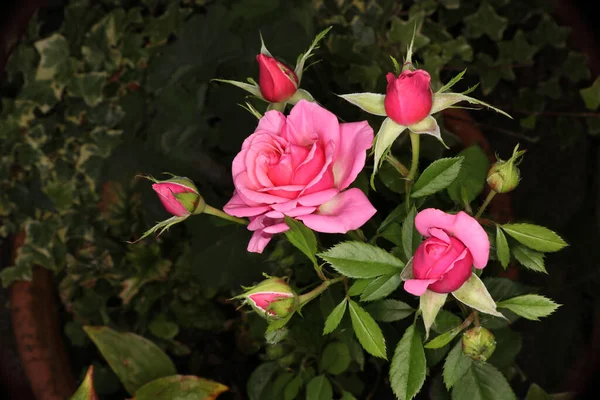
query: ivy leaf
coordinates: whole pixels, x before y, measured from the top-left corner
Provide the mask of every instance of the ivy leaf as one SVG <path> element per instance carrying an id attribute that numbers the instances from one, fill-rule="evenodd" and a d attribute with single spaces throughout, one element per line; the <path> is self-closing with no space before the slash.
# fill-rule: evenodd
<path id="1" fill-rule="evenodd" d="M 501 264 L 504 269 L 508 267 L 510 260 L 510 252 L 506 238 L 500 227 L 497 224 L 496 229 L 496 249 L 497 257 Z"/>
<path id="2" fill-rule="evenodd" d="M 315 256 L 317 249 L 317 240 L 313 231 L 300 222 L 285 215 L 285 222 L 290 228 L 285 234 L 289 241 L 312 261 L 314 265 L 317 265 L 317 260 Z"/>
<path id="3" fill-rule="evenodd" d="M 435 161 L 427 167 L 419 177 L 414 186 L 411 195 L 414 198 L 428 196 L 448 187 L 456 178 L 460 171 L 464 158 L 460 157 L 454 158 L 442 158 Z"/>
<path id="4" fill-rule="evenodd" d="M 553 313 L 560 305 L 549 299 L 543 296 L 532 294 L 515 297 L 497 303 L 498 307 L 506 308 L 518 315 L 524 318 L 537 321 L 541 317 L 547 316 Z"/>
<path id="5" fill-rule="evenodd" d="M 500 16 L 496 12 L 493 6 L 488 1 L 483 1 L 476 12 L 464 18 L 465 26 L 464 34 L 468 37 L 474 38 L 478 38 L 485 34 L 495 41 L 501 40 L 504 32 L 508 24 L 508 19 Z"/>
<path id="6" fill-rule="evenodd" d="M 539 48 L 538 46 L 530 45 L 527 40 L 522 30 L 517 30 L 512 40 L 498 42 L 499 54 L 499 59 L 503 62 L 533 62 L 533 57 Z"/>
<path id="7" fill-rule="evenodd" d="M 412 46 L 414 51 L 425 46 L 430 43 L 430 39 L 421 33 L 420 27 L 423 22 L 423 16 L 412 16 L 407 20 L 403 20 L 395 16 L 393 16 L 391 20 L 391 27 L 387 34 L 388 40 L 393 43 L 400 43 L 403 48 L 408 47 L 415 31 L 415 27 L 417 27 L 416 32 Z"/>
<path id="8" fill-rule="evenodd" d="M 538 272 L 547 273 L 544 263 L 544 254 L 540 252 L 531 249 L 522 245 L 517 245 L 512 248 L 512 252 L 518 262 L 526 268 Z"/>
<path id="9" fill-rule="evenodd" d="M 329 381 L 325 375 L 319 375 L 310 380 L 307 385 L 306 390 L 306 399 L 315 400 L 333 400 L 333 391 L 331 385 Z"/>
<path id="10" fill-rule="evenodd" d="M 587 56 L 583 54 L 572 51 L 568 53 L 567 59 L 563 63 L 561 68 L 562 70 L 562 74 L 568 78 L 572 83 L 577 83 L 581 81 L 590 79 L 591 73 L 587 66 L 588 62 Z"/>
<path id="11" fill-rule="evenodd" d="M 69 96 L 82 97 L 86 104 L 91 107 L 95 107 L 103 101 L 103 94 L 102 92 L 107 81 L 107 72 L 89 72 L 91 73 L 79 74 L 75 74 L 72 84 L 69 87 Z"/>
<path id="12" fill-rule="evenodd" d="M 567 246 L 567 243 L 558 235 L 554 232 L 544 227 L 536 225 L 524 223 L 517 223 L 515 224 L 505 224 L 501 226 L 504 231 L 522 244 L 534 250 L 542 252 L 556 252 Z"/>
<path id="13" fill-rule="evenodd" d="M 354 242 L 350 241 L 340 243 L 325 252 L 318 254 L 319 257 L 330 263 L 336 271 L 350 278 L 371 278 L 387 274 L 399 273 L 404 266 L 404 263 L 381 248 L 360 242 Z"/>
<path id="14" fill-rule="evenodd" d="M 443 377 L 445 385 L 448 390 L 452 388 L 467 372 L 470 368 L 473 360 L 464 354 L 462 347 L 462 341 L 458 341 L 448 355 L 444 364 L 443 371 Z"/>
<path id="15" fill-rule="evenodd" d="M 549 14 L 545 13 L 534 31 L 530 32 L 528 35 L 532 43 L 541 47 L 548 45 L 553 46 L 557 48 L 561 48 L 565 47 L 566 41 L 570 33 L 570 29 L 565 27 L 560 27 Z"/>
<path id="16" fill-rule="evenodd" d="M 459 399 L 484 400 L 516 400 L 516 397 L 504 375 L 489 363 L 475 363 L 473 362 L 462 378 L 457 382 L 452 391 L 452 398 Z"/>
<path id="17" fill-rule="evenodd" d="M 365 306 L 368 313 L 372 315 L 375 320 L 386 322 L 394 322 L 408 317 L 415 311 L 412 307 L 402 301 L 391 299 L 385 299 L 387 300 L 378 301 Z"/>
<path id="18" fill-rule="evenodd" d="M 345 313 L 347 306 L 347 300 L 345 299 L 335 307 L 326 319 L 323 334 L 324 335 L 328 334 L 334 331 L 340 323 Z"/>
<path id="19" fill-rule="evenodd" d="M 580 94 L 586 106 L 590 110 L 596 110 L 600 105 L 600 77 L 597 77 L 591 86 L 580 90 Z"/>
<path id="20" fill-rule="evenodd" d="M 375 301 L 386 297 L 396 290 L 402 282 L 402 280 L 399 273 L 392 273 L 394 274 L 383 275 L 372 280 L 365 288 L 362 292 L 360 300 L 363 302 Z"/>
<path id="21" fill-rule="evenodd" d="M 362 308 L 354 301 L 350 300 L 349 303 L 350 313 L 353 329 L 360 343 L 366 351 L 376 357 L 387 359 L 385 340 L 380 328 L 374 319 Z"/>
<path id="22" fill-rule="evenodd" d="M 426 358 L 421 339 L 414 324 L 407 328 L 402 338 L 397 346 L 390 365 L 390 384 L 393 391 L 399 400 L 409 400 L 415 397 L 421 388 L 425 380 L 426 372 Z"/>
<path id="23" fill-rule="evenodd" d="M 464 191 L 466 201 L 470 203 L 479 195 L 483 189 L 485 184 L 487 175 L 490 165 L 488 158 L 478 145 L 474 145 L 469 147 L 458 154 L 459 157 L 463 157 L 463 160 L 460 171 L 457 177 L 447 188 L 448 193 L 453 201 L 462 205 L 462 194 Z"/>

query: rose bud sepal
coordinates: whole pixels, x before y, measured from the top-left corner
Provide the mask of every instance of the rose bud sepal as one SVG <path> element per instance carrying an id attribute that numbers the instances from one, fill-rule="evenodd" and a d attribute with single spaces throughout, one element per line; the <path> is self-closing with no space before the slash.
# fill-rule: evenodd
<path id="1" fill-rule="evenodd" d="M 470 329 L 463 334 L 462 341 L 462 346 L 464 354 L 476 361 L 485 362 L 491 357 L 495 350 L 496 346 L 496 341 L 494 335 L 488 330 L 482 327 L 475 327 Z"/>
<path id="2" fill-rule="evenodd" d="M 233 298 L 236 299 L 242 299 L 244 304 L 248 304 L 258 315 L 268 320 L 276 320 L 289 318 L 295 312 L 298 305 L 298 297 L 294 290 L 290 287 L 284 279 L 276 277 L 271 277 L 254 286 L 250 287 L 242 294 Z"/>
<path id="3" fill-rule="evenodd" d="M 501 159 L 497 156 L 497 162 L 492 165 L 487 176 L 487 183 L 492 190 L 498 193 L 506 193 L 515 189 L 518 185 L 520 178 L 520 172 L 518 166 L 522 159 L 522 155 L 526 152 L 523 150 L 518 150 L 519 145 L 517 144 L 510 159 L 505 161 Z"/>

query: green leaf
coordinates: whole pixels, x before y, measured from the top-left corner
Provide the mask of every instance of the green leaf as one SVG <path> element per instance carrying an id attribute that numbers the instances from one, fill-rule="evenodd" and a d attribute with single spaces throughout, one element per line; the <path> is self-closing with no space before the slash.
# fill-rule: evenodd
<path id="1" fill-rule="evenodd" d="M 580 90 L 580 94 L 585 104 L 587 109 L 594 111 L 600 107 L 600 77 L 597 77 L 591 86 Z"/>
<path id="2" fill-rule="evenodd" d="M 371 278 L 387 274 L 399 273 L 404 266 L 404 263 L 381 248 L 360 242 L 354 242 L 350 241 L 340 243 L 325 252 L 318 254 L 319 257 L 330 263 L 336 271 L 350 278 Z"/>
<path id="3" fill-rule="evenodd" d="M 349 295 L 347 296 L 356 296 L 361 294 L 368 285 L 368 284 L 372 282 L 372 279 L 357 279 L 352 285 L 349 289 L 347 294 Z"/>
<path id="4" fill-rule="evenodd" d="M 466 72 L 466 69 L 454 77 L 446 84 L 439 89 L 436 93 L 442 93 L 448 90 L 452 87 L 458 82 L 460 81 Z"/>
<path id="5" fill-rule="evenodd" d="M 508 267 L 510 260 L 510 252 L 506 238 L 500 227 L 497 224 L 496 229 L 496 251 L 497 257 L 503 268 L 505 269 Z"/>
<path id="6" fill-rule="evenodd" d="M 439 112 L 456 104 L 460 102 L 465 101 L 471 104 L 480 105 L 484 106 L 505 116 L 512 119 L 510 115 L 505 112 L 482 101 L 459 93 L 436 93 L 433 97 L 432 109 L 430 113 L 433 114 Z"/>
<path id="7" fill-rule="evenodd" d="M 438 349 L 443 347 L 450 343 L 462 330 L 457 327 L 441 334 L 430 341 L 425 345 L 425 349 Z"/>
<path id="8" fill-rule="evenodd" d="M 93 373 L 94 368 L 92 364 L 88 369 L 84 380 L 81 384 L 77 390 L 69 400 L 94 400 L 98 399 L 95 389 L 94 390 Z"/>
<path id="9" fill-rule="evenodd" d="M 258 98 L 263 99 L 263 98 L 260 92 L 260 88 L 256 85 L 251 84 L 243 82 L 236 81 L 223 79 L 213 79 L 213 81 L 231 84 L 232 85 L 240 88 L 250 93 Z"/>
<path id="10" fill-rule="evenodd" d="M 357 400 L 355 396 L 350 393 L 351 392 L 344 391 L 340 400 Z"/>
<path id="11" fill-rule="evenodd" d="M 465 26 L 465 36 L 473 38 L 478 38 L 484 34 L 486 34 L 492 39 L 497 41 L 502 39 L 503 34 L 508 24 L 508 19 L 497 14 L 493 6 L 488 1 L 483 1 L 476 12 L 464 18 Z"/>
<path id="12" fill-rule="evenodd" d="M 458 204 L 463 205 L 463 196 L 470 204 L 479 194 L 483 189 L 486 182 L 487 175 L 490 165 L 488 158 L 478 145 L 474 145 L 460 152 L 458 156 L 464 158 L 459 174 L 455 180 L 448 186 L 447 191 L 453 201 Z"/>
<path id="13" fill-rule="evenodd" d="M 524 223 L 517 223 L 515 224 L 506 224 L 501 226 L 504 231 L 522 244 L 534 250 L 545 252 L 556 252 L 567 246 L 566 242 L 558 235 L 554 232 L 544 227 L 536 225 Z"/>
<path id="14" fill-rule="evenodd" d="M 455 298 L 464 304 L 481 312 L 493 315 L 498 317 L 505 318 L 501 313 L 496 310 L 496 304 L 483 283 L 476 274 L 473 273 L 469 279 L 457 290 L 452 293 Z"/>
<path id="15" fill-rule="evenodd" d="M 120 380 L 127 391 L 132 395 L 142 386 L 156 379 L 177 374 L 174 364 L 160 348 L 150 341 L 140 336 L 130 333 L 119 333 L 107 327 L 84 326 L 84 329 Z"/>
<path id="16" fill-rule="evenodd" d="M 148 328 L 153 335 L 160 338 L 169 340 L 174 338 L 179 332 L 179 327 L 177 323 L 170 321 L 166 320 L 164 314 L 160 314 L 152 320 L 148 326 Z"/>
<path id="17" fill-rule="evenodd" d="M 415 207 L 413 206 L 406 216 L 406 217 L 402 225 L 402 247 L 404 252 L 407 259 L 411 258 L 420 243 L 421 235 L 416 229 L 414 223 L 417 211 Z"/>
<path id="18" fill-rule="evenodd" d="M 374 168 L 370 183 L 373 185 L 373 179 L 385 156 L 393 143 L 407 127 L 399 125 L 389 118 L 386 118 L 383 122 L 376 136 L 374 148 Z"/>
<path id="19" fill-rule="evenodd" d="M 483 400 L 516 400 L 516 397 L 504 375 L 489 363 L 478 363 L 472 362 L 465 375 L 457 382 L 452 391 L 452 399 L 458 399 Z"/>
<path id="20" fill-rule="evenodd" d="M 58 33 L 56 33 L 48 37 L 35 42 L 34 45 L 40 56 L 40 62 L 36 72 L 35 80 L 52 80 L 63 65 L 67 62 L 69 54 L 69 43 L 67 39 Z"/>
<path id="21" fill-rule="evenodd" d="M 340 323 L 345 313 L 347 306 L 347 300 L 343 299 L 332 311 L 326 319 L 323 334 L 324 335 L 328 334 L 334 331 Z"/>
<path id="22" fill-rule="evenodd" d="M 426 359 L 420 335 L 418 333 L 414 324 L 407 328 L 402 338 L 398 344 L 391 362 L 390 369 L 390 384 L 393 391 L 399 400 L 409 400 L 416 396 L 425 381 L 426 371 Z"/>
<path id="23" fill-rule="evenodd" d="M 498 42 L 499 54 L 499 59 L 507 63 L 513 62 L 528 63 L 533 62 L 533 57 L 540 48 L 537 46 L 529 44 L 522 30 L 517 30 L 512 40 Z"/>
<path id="24" fill-rule="evenodd" d="M 230 389 L 226 386 L 214 381 L 194 376 L 176 375 L 158 379 L 148 383 L 139 389 L 135 395 L 135 400 L 203 400 L 216 399 L 220 394 Z"/>
<path id="25" fill-rule="evenodd" d="M 306 400 L 333 400 L 333 391 L 331 385 L 329 381 L 325 375 L 320 375 L 315 377 L 307 384 L 306 391 Z"/>
<path id="26" fill-rule="evenodd" d="M 331 26 L 318 33 L 316 36 L 308 50 L 305 53 L 301 54 L 294 70 L 297 76 L 299 81 L 301 81 L 305 63 L 312 55 L 314 50 L 318 49 L 318 43 L 325 37 L 332 27 Z"/>
<path id="27" fill-rule="evenodd" d="M 349 302 L 352 325 L 355 333 L 360 343 L 366 351 L 376 357 L 387 359 L 386 350 L 385 339 L 376 321 L 362 308 L 354 301 L 350 300 Z"/>
<path id="28" fill-rule="evenodd" d="M 444 364 L 443 371 L 443 377 L 445 385 L 448 390 L 452 388 L 467 372 L 470 368 L 473 360 L 464 354 L 462 347 L 462 341 L 458 341 L 448 355 Z"/>
<path id="29" fill-rule="evenodd" d="M 371 114 L 382 116 L 387 116 L 385 109 L 384 104 L 385 95 L 376 93 L 351 93 L 353 94 L 337 95 L 352 104 Z"/>
<path id="30" fill-rule="evenodd" d="M 504 370 L 514 364 L 516 357 L 519 353 L 522 347 L 522 342 L 521 333 L 515 332 L 508 328 L 504 328 L 502 329 L 494 329 L 493 332 L 496 342 L 496 349 L 501 349 L 501 351 L 495 351 L 487 361 L 501 370 Z"/>
<path id="31" fill-rule="evenodd" d="M 435 193 L 449 186 L 458 176 L 463 161 L 463 157 L 457 157 L 455 158 L 442 158 L 435 161 L 426 168 L 415 183 L 411 197 L 417 198 L 427 196 Z"/>
<path id="32" fill-rule="evenodd" d="M 349 348 L 345 343 L 339 342 L 330 342 L 325 348 L 321 356 L 321 361 L 320 368 L 326 372 L 335 375 L 341 374 L 348 369 L 351 359 Z"/>
<path id="33" fill-rule="evenodd" d="M 462 323 L 462 319 L 450 312 L 443 309 L 441 309 L 438 314 L 432 327 L 433 331 L 440 334 L 452 329 Z"/>
<path id="34" fill-rule="evenodd" d="M 317 260 L 315 256 L 317 249 L 317 240 L 313 231 L 300 222 L 285 215 L 285 222 L 290 228 L 285 234 L 289 241 L 297 248 L 301 251 L 312 261 L 314 265 L 317 265 Z"/>
<path id="35" fill-rule="evenodd" d="M 531 249 L 522 245 L 517 245 L 512 248 L 513 254 L 519 263 L 528 269 L 539 272 L 548 274 L 544 264 L 544 254 L 540 252 Z"/>
<path id="36" fill-rule="evenodd" d="M 284 400 L 293 400 L 296 398 L 300 391 L 304 383 L 304 382 L 301 375 L 299 374 L 290 381 L 286 386 L 284 390 Z"/>
<path id="37" fill-rule="evenodd" d="M 73 83 L 69 87 L 69 96 L 82 97 L 86 104 L 91 107 L 95 107 L 102 102 L 104 98 L 103 93 L 104 86 L 106 85 L 108 76 L 106 72 L 91 72 L 83 74 L 74 74 Z"/>
<path id="38" fill-rule="evenodd" d="M 281 369 L 275 360 L 271 362 L 267 362 L 260 365 L 253 371 L 247 383 L 247 393 L 249 400 L 260 400 L 264 399 L 266 400 L 265 395 L 267 392 L 268 385 L 275 373 Z"/>
<path id="39" fill-rule="evenodd" d="M 402 282 L 399 271 L 395 273 L 381 276 L 374 279 L 366 286 L 362 293 L 360 300 L 363 302 L 375 301 L 386 297 L 396 290 Z"/>
<path id="40" fill-rule="evenodd" d="M 435 118 L 430 115 L 421 121 L 408 127 L 411 132 L 418 134 L 424 134 L 432 136 L 442 143 L 442 145 L 448 149 L 448 147 L 442 139 L 441 134 L 440 128 Z"/>
<path id="41" fill-rule="evenodd" d="M 426 333 L 425 340 L 429 337 L 429 331 L 435 320 L 438 313 L 443 306 L 446 300 L 448 295 L 446 293 L 442 294 L 436 293 L 429 290 L 426 290 L 424 294 L 420 298 L 420 308 L 422 315 Z"/>
<path id="42" fill-rule="evenodd" d="M 390 299 L 379 301 L 370 304 L 366 306 L 366 310 L 372 315 L 375 320 L 386 322 L 394 322 L 408 317 L 415 311 L 412 307 L 402 301 Z"/>
<path id="43" fill-rule="evenodd" d="M 402 49 L 411 46 L 414 51 L 425 46 L 430 43 L 430 39 L 421 32 L 421 26 L 423 22 L 423 15 L 413 15 L 406 20 L 393 16 L 391 20 L 391 26 L 387 34 L 388 40 L 393 43 L 399 43 Z M 416 33 L 414 40 L 411 45 L 411 40 L 413 36 L 413 33 Z M 410 61 L 408 55 L 407 55 L 406 61 Z"/>
<path id="44" fill-rule="evenodd" d="M 539 320 L 539 318 L 547 316 L 553 313 L 560 305 L 549 299 L 543 296 L 534 294 L 525 295 L 516 297 L 499 302 L 497 306 L 502 308 L 506 308 L 520 316 L 530 320 Z"/>

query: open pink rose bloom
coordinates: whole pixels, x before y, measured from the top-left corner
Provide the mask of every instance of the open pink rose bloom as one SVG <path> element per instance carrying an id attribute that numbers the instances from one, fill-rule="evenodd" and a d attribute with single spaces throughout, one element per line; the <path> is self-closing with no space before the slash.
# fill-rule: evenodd
<path id="1" fill-rule="evenodd" d="M 472 265 L 481 270 L 488 262 L 490 247 L 488 236 L 480 224 L 472 217 L 462 211 L 455 215 L 449 214 L 437 209 L 425 209 L 417 214 L 415 221 L 415 228 L 426 238 L 417 249 L 412 260 L 413 278 L 405 281 L 404 287 L 407 292 L 417 296 L 423 295 L 427 289 L 437 293 L 449 293 L 458 289 L 468 280 L 472 273 Z"/>
<path id="2" fill-rule="evenodd" d="M 268 111 L 260 120 L 254 133 L 245 140 L 240 151 L 233 161 L 232 172 L 234 183 L 236 189 L 232 198 L 224 207 L 224 212 L 237 217 L 250 217 L 248 229 L 254 232 L 248 246 L 248 251 L 261 253 L 273 235 L 290 229 L 284 222 L 285 215 L 302 221 L 312 230 L 328 233 L 342 233 L 359 228 L 377 212 L 362 191 L 356 188 L 347 189 L 363 168 L 366 160 L 366 150 L 370 148 L 373 140 L 373 131 L 366 121 L 351 123 L 339 123 L 336 116 L 317 104 L 301 100 L 293 108 L 287 117 L 279 111 Z"/>

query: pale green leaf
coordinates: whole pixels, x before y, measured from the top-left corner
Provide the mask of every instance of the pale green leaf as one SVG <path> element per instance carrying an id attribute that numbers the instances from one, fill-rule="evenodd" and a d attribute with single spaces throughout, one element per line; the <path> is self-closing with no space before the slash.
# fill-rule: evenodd
<path id="1" fill-rule="evenodd" d="M 506 308 L 518 315 L 529 320 L 539 320 L 539 318 L 547 316 L 553 313 L 560 305 L 549 299 L 544 296 L 533 294 L 526 295 L 515 297 L 500 302 L 496 305 L 502 308 Z"/>
<path id="2" fill-rule="evenodd" d="M 231 84 L 244 90 L 259 98 L 264 100 L 260 92 L 260 88 L 256 85 L 248 84 L 248 83 L 230 80 L 222 79 L 213 79 L 213 81 L 214 81 Z"/>
<path id="3" fill-rule="evenodd" d="M 380 328 L 374 319 L 362 308 L 354 301 L 350 300 L 349 303 L 350 313 L 353 329 L 360 343 L 367 352 L 376 357 L 387 359 L 385 340 Z"/>
<path id="4" fill-rule="evenodd" d="M 429 336 L 429 331 L 435 320 L 438 313 L 444 304 L 448 295 L 446 293 L 442 294 L 438 293 L 428 290 L 426 290 L 424 294 L 420 298 L 420 304 L 419 308 L 421 311 L 426 332 L 425 339 L 426 341 Z"/>
<path id="5" fill-rule="evenodd" d="M 457 290 L 452 293 L 455 298 L 464 304 L 481 312 L 503 318 L 505 318 L 501 313 L 496 310 L 496 304 L 483 283 L 476 274 L 472 274 L 470 278 Z"/>
<path id="6" fill-rule="evenodd" d="M 480 105 L 491 109 L 507 117 L 512 118 L 509 114 L 480 100 L 458 93 L 436 93 L 433 97 L 433 101 L 432 108 L 429 114 L 434 114 L 452 106 L 459 102 L 466 101 L 471 104 Z"/>
<path id="7" fill-rule="evenodd" d="M 390 385 L 394 393 L 399 400 L 409 400 L 415 397 L 421 388 L 425 380 L 426 372 L 426 358 L 421 339 L 414 324 L 407 328 L 402 338 L 397 346 L 390 365 Z"/>
<path id="8" fill-rule="evenodd" d="M 354 242 L 350 241 L 340 243 L 325 252 L 318 254 L 321 258 L 330 263 L 335 270 L 344 275 L 353 278 L 371 278 L 387 274 L 399 273 L 404 266 L 404 263 L 381 248 L 360 242 Z"/>
<path id="9" fill-rule="evenodd" d="M 334 331 L 340 323 L 345 313 L 347 306 L 347 300 L 345 299 L 335 307 L 326 319 L 323 334 L 324 335 L 328 334 Z"/>
<path id="10" fill-rule="evenodd" d="M 441 136 L 440 128 L 435 118 L 430 115 L 421 121 L 408 127 L 411 132 L 418 134 L 424 134 L 429 135 L 434 137 L 441 142 L 444 147 L 449 148 L 444 142 Z"/>
<path id="11" fill-rule="evenodd" d="M 374 147 L 374 168 L 371 180 L 373 183 L 373 178 L 377 172 L 385 155 L 388 151 L 393 143 L 407 127 L 399 125 L 389 118 L 386 118 L 383 122 L 377 134 Z"/>
<path id="12" fill-rule="evenodd" d="M 92 364 L 88 369 L 83 381 L 77 390 L 69 400 L 95 400 L 98 398 L 94 388 L 93 376 L 93 372 L 94 368 Z"/>
<path id="13" fill-rule="evenodd" d="M 534 250 L 545 252 L 556 252 L 567 246 L 567 244 L 559 235 L 547 228 L 536 225 L 524 223 L 517 223 L 515 224 L 508 224 L 502 225 L 502 229 L 509 235 L 524 245 Z"/>
<path id="14" fill-rule="evenodd" d="M 580 94 L 585 104 L 587 109 L 595 111 L 600 105 L 600 77 L 597 77 L 591 86 L 580 90 Z"/>
<path id="15" fill-rule="evenodd" d="M 548 273 L 545 267 L 544 258 L 544 254 L 540 252 L 531 249 L 522 245 L 517 245 L 512 248 L 512 252 L 518 262 L 526 268 L 537 272 Z"/>
<path id="16" fill-rule="evenodd" d="M 342 98 L 352 104 L 371 114 L 382 116 L 387 116 L 385 109 L 384 104 L 385 95 L 376 93 L 351 93 L 353 94 L 338 95 Z"/>

